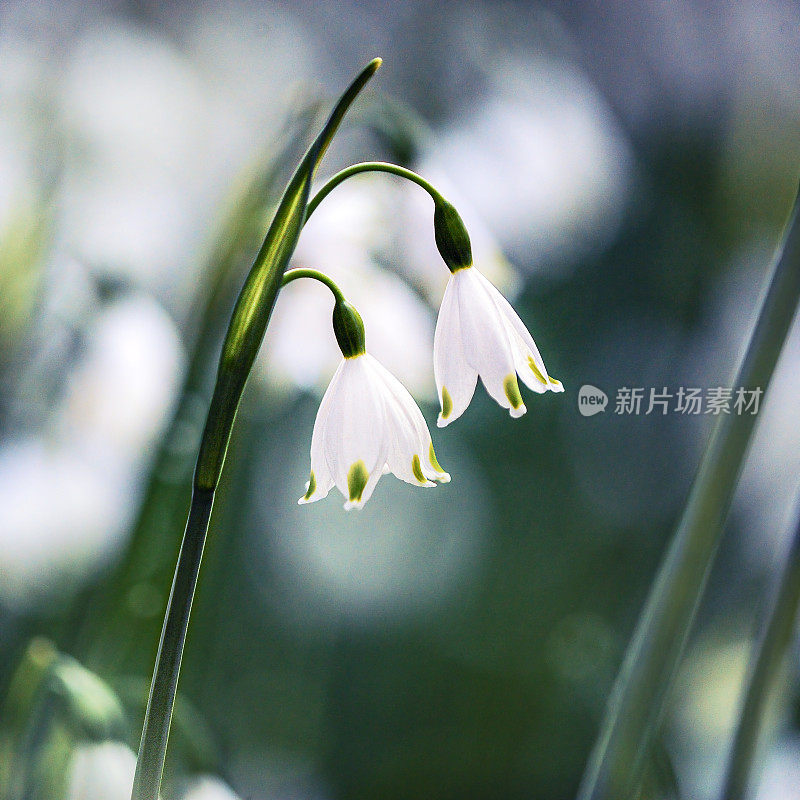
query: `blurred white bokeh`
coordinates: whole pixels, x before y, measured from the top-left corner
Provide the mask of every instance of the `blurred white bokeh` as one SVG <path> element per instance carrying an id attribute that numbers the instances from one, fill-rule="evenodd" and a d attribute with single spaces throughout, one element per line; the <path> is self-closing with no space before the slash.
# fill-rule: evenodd
<path id="1" fill-rule="evenodd" d="M 754 784 L 757 788 L 754 796 L 755 800 L 796 800 L 800 783 L 800 737 L 796 735 L 785 739 L 774 747 L 768 754 L 761 774 L 754 775 Z"/>
<path id="2" fill-rule="evenodd" d="M 136 756 L 132 750 L 125 745 L 115 742 L 103 742 L 105 743 L 83 746 L 77 749 L 72 758 L 66 800 L 130 800 L 136 764 Z"/>
<path id="3" fill-rule="evenodd" d="M 296 623 L 328 626 L 340 621 L 360 624 L 376 620 L 403 619 L 442 601 L 465 585 L 472 585 L 472 572 L 479 566 L 486 544 L 484 522 L 493 513 L 479 466 L 462 445 L 455 451 L 437 441 L 437 454 L 444 467 L 456 463 L 452 483 L 431 488 L 414 488 L 390 475 L 384 475 L 364 509 L 342 512 L 343 497 L 335 488 L 326 499 L 310 505 L 297 506 L 308 476 L 312 415 L 304 413 L 294 425 L 276 428 L 263 456 L 262 475 L 281 476 L 270 483 L 269 504 L 260 501 L 267 496 L 261 487 L 253 486 L 253 502 L 257 509 L 252 522 L 258 535 L 250 537 L 247 563 L 253 581 L 260 590 L 266 573 L 274 576 L 264 591 L 265 603 L 281 602 L 283 617 Z"/>
<path id="4" fill-rule="evenodd" d="M 151 34 L 147 35 L 118 23 L 87 30 L 72 47 L 59 98 L 66 143 L 60 222 L 66 247 L 99 274 L 115 275 L 153 291 L 168 292 L 181 282 L 176 267 L 187 265 L 186 253 L 192 249 L 198 195 L 208 191 L 204 170 L 197 170 L 198 163 L 208 163 L 205 126 L 211 112 L 193 66 L 171 45 Z"/>
<path id="5" fill-rule="evenodd" d="M 357 307 L 365 322 L 368 350 L 418 396 L 433 396 L 432 347 L 434 321 L 431 309 L 401 278 L 379 267 L 375 260 L 386 250 L 390 234 L 385 220 L 386 202 L 398 198 L 391 192 L 387 195 L 384 187 L 357 179 L 343 183 L 319 208 L 304 231 L 292 262 L 292 266 L 306 266 L 322 270 L 337 282 L 347 298 Z M 321 390 L 326 386 L 342 356 L 335 342 L 331 326 L 332 296 L 324 287 L 305 280 L 294 284 L 281 294 L 270 328 L 264 353 L 265 372 L 275 382 Z"/>
<path id="6" fill-rule="evenodd" d="M 564 61 L 517 57 L 501 53 L 492 59 L 494 89 L 484 101 L 438 132 L 434 157 L 443 170 L 458 179 L 459 189 L 513 257 L 528 265 L 574 264 L 588 249 L 597 249 L 610 241 L 620 224 L 632 183 L 633 159 L 625 135 L 599 94 L 580 71 Z"/>
<path id="7" fill-rule="evenodd" d="M 174 400 L 182 365 L 182 353 L 173 322 L 153 300 L 142 294 L 119 299 L 100 314 L 88 332 L 86 350 L 72 374 L 62 404 L 54 411 L 50 429 L 41 435 L 6 440 L 0 448 L 0 583 L 0 602 L 14 607 L 41 600 L 78 579 L 84 579 L 112 554 L 129 526 L 137 501 L 144 466 L 151 457 Z"/>
<path id="8" fill-rule="evenodd" d="M 677 700 L 677 706 L 670 721 L 670 742 L 677 758 L 685 796 L 701 800 L 710 800 L 717 795 L 723 777 L 730 737 L 735 725 L 750 652 L 750 640 L 727 641 L 721 637 L 700 643 L 690 652 L 682 665 L 673 695 Z"/>
<path id="9" fill-rule="evenodd" d="M 184 795 L 182 795 L 182 800 L 239 800 L 238 797 L 228 785 L 218 778 L 211 776 L 202 776 L 191 783 Z"/>

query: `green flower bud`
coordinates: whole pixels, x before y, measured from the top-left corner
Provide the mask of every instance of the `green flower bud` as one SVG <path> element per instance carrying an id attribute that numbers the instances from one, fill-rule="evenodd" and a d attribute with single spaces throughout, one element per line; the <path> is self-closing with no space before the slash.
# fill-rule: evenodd
<path id="1" fill-rule="evenodd" d="M 462 220 L 454 206 L 443 198 L 439 197 L 435 200 L 434 223 L 434 229 L 436 245 L 447 267 L 453 272 L 472 266 L 472 255 L 470 237 Z"/>
<path id="2" fill-rule="evenodd" d="M 365 353 L 365 333 L 363 321 L 355 307 L 343 299 L 337 299 L 334 306 L 332 319 L 334 332 L 337 342 L 344 357 L 351 358 L 361 355 Z"/>

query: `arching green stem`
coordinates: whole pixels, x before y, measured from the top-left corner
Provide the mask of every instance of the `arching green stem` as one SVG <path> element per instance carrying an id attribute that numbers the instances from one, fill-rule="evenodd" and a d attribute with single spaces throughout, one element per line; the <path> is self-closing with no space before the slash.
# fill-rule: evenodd
<path id="1" fill-rule="evenodd" d="M 292 281 L 303 278 L 307 278 L 316 280 L 327 286 L 331 291 L 337 301 L 345 302 L 344 296 L 337 284 L 328 276 L 320 271 L 308 268 L 296 268 L 288 271 L 283 275 L 282 286 L 285 286 Z"/>
<path id="2" fill-rule="evenodd" d="M 344 357 L 350 358 L 363 354 L 365 350 L 365 334 L 363 321 L 359 313 L 354 306 L 347 301 L 336 283 L 328 276 L 318 270 L 305 268 L 297 268 L 285 273 L 282 282 L 282 287 L 294 280 L 302 278 L 308 278 L 316 280 L 327 286 L 334 295 L 335 300 L 332 318 L 333 329 L 337 342 Z"/>
<path id="3" fill-rule="evenodd" d="M 472 251 L 470 238 L 465 225 L 458 212 L 431 183 L 416 173 L 406 168 L 386 162 L 363 162 L 344 169 L 330 178 L 309 202 L 306 211 L 304 224 L 329 193 L 345 180 L 355 175 L 368 172 L 382 172 L 399 176 L 420 186 L 430 195 L 434 203 L 434 233 L 436 245 L 443 260 L 452 273 L 470 267 L 472 263 Z"/>
<path id="4" fill-rule="evenodd" d="M 420 186 L 431 196 L 435 203 L 444 202 L 444 198 L 438 190 L 424 178 L 411 170 L 388 162 L 363 162 L 344 169 L 330 178 L 308 203 L 305 217 L 306 221 L 330 192 L 347 179 L 355 175 L 370 172 L 381 172 L 395 175 L 406 179 Z"/>

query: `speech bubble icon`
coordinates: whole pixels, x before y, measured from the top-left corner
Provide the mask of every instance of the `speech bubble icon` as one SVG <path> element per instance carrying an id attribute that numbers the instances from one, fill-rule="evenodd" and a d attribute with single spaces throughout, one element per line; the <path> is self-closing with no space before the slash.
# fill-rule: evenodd
<path id="1" fill-rule="evenodd" d="M 581 415 L 588 417 L 604 411 L 608 402 L 608 397 L 602 390 L 592 385 L 586 384 L 581 386 L 578 395 L 578 408 Z"/>

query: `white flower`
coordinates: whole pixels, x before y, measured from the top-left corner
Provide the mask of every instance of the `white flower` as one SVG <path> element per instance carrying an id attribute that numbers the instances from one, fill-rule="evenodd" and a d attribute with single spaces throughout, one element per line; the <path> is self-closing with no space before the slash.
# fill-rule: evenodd
<path id="1" fill-rule="evenodd" d="M 491 283 L 473 266 L 453 271 L 446 288 L 437 322 L 434 341 L 434 372 L 442 409 L 437 424 L 443 427 L 459 417 L 466 409 L 472 397 L 479 375 L 489 394 L 514 417 L 520 417 L 526 410 L 520 393 L 517 376 L 536 393 L 563 391 L 563 384 L 548 375 L 542 358 L 529 332 L 509 303 Z"/>
<path id="2" fill-rule="evenodd" d="M 305 496 L 298 501 L 302 504 L 323 499 L 335 484 L 347 500 L 344 509 L 361 508 L 370 497 L 381 475 L 390 471 L 403 480 L 416 486 L 433 487 L 434 481 L 447 482 L 451 478 L 438 464 L 428 429 L 421 412 L 409 393 L 396 378 L 368 353 L 362 353 L 342 360 L 321 402 L 314 426 L 311 447 L 311 473 Z"/>

